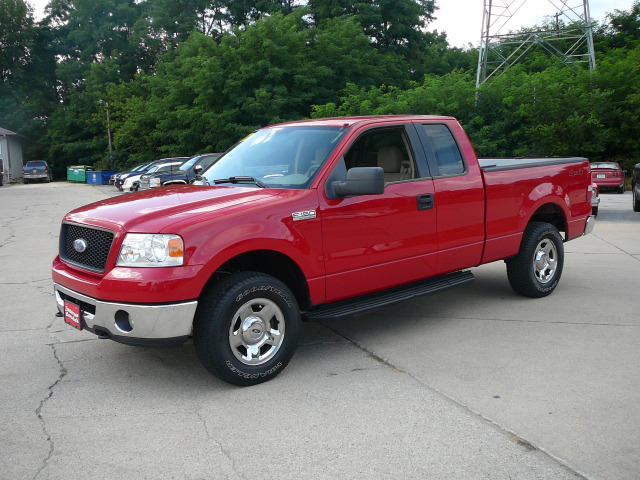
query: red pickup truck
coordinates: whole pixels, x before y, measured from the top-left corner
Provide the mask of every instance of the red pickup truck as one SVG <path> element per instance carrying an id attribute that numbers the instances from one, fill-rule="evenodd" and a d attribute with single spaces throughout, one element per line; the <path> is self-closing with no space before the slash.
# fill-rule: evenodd
<path id="1" fill-rule="evenodd" d="M 529 297 L 543 297 L 556 289 L 563 267 L 563 243 L 592 231 L 590 166 L 585 158 L 485 159 L 479 161 L 463 129 L 454 118 L 434 116 L 379 116 L 298 121 L 260 129 L 220 157 L 200 178 L 199 185 L 174 186 L 98 202 L 70 212 L 62 221 L 59 254 L 53 262 L 54 290 L 59 311 L 68 324 L 120 342 L 138 345 L 182 343 L 192 336 L 198 356 L 208 370 L 227 382 L 247 386 L 273 378 L 287 365 L 296 348 L 302 319 L 336 318 L 461 284 L 474 278 L 467 268 L 505 259 L 509 282 L 515 291 Z"/>

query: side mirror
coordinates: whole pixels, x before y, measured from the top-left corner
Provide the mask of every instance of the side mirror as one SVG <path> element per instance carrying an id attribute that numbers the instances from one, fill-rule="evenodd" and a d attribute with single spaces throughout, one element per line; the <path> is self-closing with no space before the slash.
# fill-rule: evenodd
<path id="1" fill-rule="evenodd" d="M 202 173 L 203 169 L 202 165 L 198 164 L 194 167 L 194 172 L 196 176 L 198 176 Z"/>
<path id="2" fill-rule="evenodd" d="M 635 166 L 636 171 L 637 170 L 640 170 L 640 163 L 637 163 Z"/>
<path id="3" fill-rule="evenodd" d="M 331 184 L 334 192 L 337 197 L 343 197 L 361 195 L 378 195 L 384 193 L 384 172 L 382 168 L 378 167 L 356 167 L 348 170 L 345 181 L 333 181 Z"/>

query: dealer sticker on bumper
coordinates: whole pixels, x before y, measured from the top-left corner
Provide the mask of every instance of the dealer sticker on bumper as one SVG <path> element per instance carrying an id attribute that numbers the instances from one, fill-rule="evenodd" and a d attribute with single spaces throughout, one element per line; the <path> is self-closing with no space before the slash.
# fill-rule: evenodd
<path id="1" fill-rule="evenodd" d="M 64 305 L 64 318 L 66 323 L 78 329 L 82 329 L 80 321 L 80 308 L 79 306 L 65 300 Z"/>

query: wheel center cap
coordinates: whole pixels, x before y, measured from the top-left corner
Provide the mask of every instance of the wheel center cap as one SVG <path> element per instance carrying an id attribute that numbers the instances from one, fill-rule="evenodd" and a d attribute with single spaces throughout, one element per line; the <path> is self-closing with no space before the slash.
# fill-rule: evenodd
<path id="1" fill-rule="evenodd" d="M 535 262 L 537 267 L 539 268 L 543 268 L 547 266 L 548 265 L 547 256 L 545 252 L 541 251 L 537 253 Z"/>
<path id="2" fill-rule="evenodd" d="M 249 316 L 243 321 L 241 329 L 242 335 L 244 340 L 247 344 L 252 345 L 258 343 L 264 336 L 266 328 L 263 320 L 256 316 Z"/>

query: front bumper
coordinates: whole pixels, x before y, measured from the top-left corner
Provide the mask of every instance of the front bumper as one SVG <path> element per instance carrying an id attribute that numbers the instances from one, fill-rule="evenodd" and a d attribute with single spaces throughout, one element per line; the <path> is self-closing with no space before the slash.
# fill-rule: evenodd
<path id="1" fill-rule="evenodd" d="M 54 282 L 54 290 L 57 306 L 60 313 L 64 316 L 64 300 L 69 301 L 79 306 L 81 311 L 81 323 L 83 328 L 101 336 L 106 336 L 118 342 L 136 345 L 167 345 L 184 343 L 191 334 L 194 316 L 197 306 L 197 300 L 178 303 L 155 305 L 148 305 L 108 302 L 95 299 L 69 289 Z"/>

